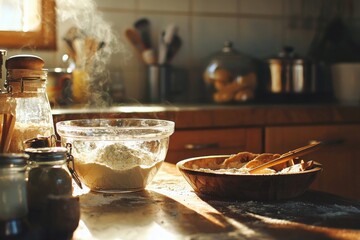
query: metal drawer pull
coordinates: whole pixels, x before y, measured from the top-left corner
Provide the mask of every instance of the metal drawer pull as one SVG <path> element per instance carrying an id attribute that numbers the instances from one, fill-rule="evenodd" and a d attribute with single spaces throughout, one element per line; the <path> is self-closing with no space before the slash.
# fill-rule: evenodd
<path id="1" fill-rule="evenodd" d="M 189 150 L 200 149 L 214 148 L 218 148 L 219 146 L 219 144 L 217 143 L 209 143 L 207 144 L 186 144 L 185 143 L 184 148 Z"/>

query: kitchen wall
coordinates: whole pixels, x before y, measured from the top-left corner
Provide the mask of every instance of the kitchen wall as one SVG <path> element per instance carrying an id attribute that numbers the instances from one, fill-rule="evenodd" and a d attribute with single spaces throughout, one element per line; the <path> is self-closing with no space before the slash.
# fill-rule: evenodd
<path id="1" fill-rule="evenodd" d="M 152 42 L 157 44 L 159 34 L 170 22 L 179 25 L 179 34 L 183 43 L 182 47 L 172 64 L 183 79 L 187 81 L 188 87 L 187 94 L 179 100 L 188 101 L 201 101 L 203 92 L 202 79 L 202 72 L 211 54 L 218 51 L 222 48 L 224 41 L 229 40 L 233 42 L 236 49 L 259 59 L 263 59 L 277 53 L 285 45 L 292 45 L 299 54 L 303 55 L 307 54 L 308 49 L 318 25 L 317 18 L 321 10 L 328 6 L 321 3 L 327 3 L 331 6 L 332 0 L 193 0 L 95 0 L 94 14 L 102 18 L 109 24 L 119 40 L 120 46 L 120 51 L 113 54 L 107 68 L 112 71 L 113 83 L 118 86 L 122 83 L 125 88 L 127 97 L 131 101 L 144 102 L 146 90 L 146 65 L 142 62 L 124 37 L 124 30 L 132 26 L 137 19 L 145 17 L 151 21 Z M 62 38 L 66 31 L 75 24 L 75 19 L 62 20 L 58 18 L 58 48 L 57 52 L 41 51 L 37 53 L 45 58 L 47 67 L 56 67 L 62 65 L 61 56 L 66 52 Z M 59 8 L 59 14 L 76 9 L 80 12 L 85 10 L 84 1 L 72 1 L 72 10 Z M 355 1 L 353 20 L 356 24 L 360 19 L 360 4 Z"/>

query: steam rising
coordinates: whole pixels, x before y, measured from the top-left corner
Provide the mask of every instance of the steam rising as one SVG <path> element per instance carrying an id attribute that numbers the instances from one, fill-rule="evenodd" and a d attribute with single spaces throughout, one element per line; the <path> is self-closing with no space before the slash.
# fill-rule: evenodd
<path id="1" fill-rule="evenodd" d="M 92 62 L 88 86 L 91 93 L 91 103 L 98 105 L 109 104 L 109 98 L 106 87 L 109 79 L 109 74 L 106 67 L 111 58 L 111 55 L 120 51 L 124 51 L 124 45 L 118 41 L 118 37 L 112 30 L 111 25 L 103 19 L 102 13 L 97 10 L 97 6 L 95 2 L 91 0 L 57 0 L 56 2 L 58 22 L 60 24 L 67 21 L 90 37 L 94 38 L 99 42 L 104 42 L 104 46 L 100 50 L 96 52 L 91 61 Z"/>

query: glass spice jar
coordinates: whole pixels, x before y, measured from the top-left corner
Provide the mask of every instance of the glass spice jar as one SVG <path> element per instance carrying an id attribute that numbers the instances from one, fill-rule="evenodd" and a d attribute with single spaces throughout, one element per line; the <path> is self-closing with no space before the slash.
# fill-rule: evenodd
<path id="1" fill-rule="evenodd" d="M 5 82 L 5 86 L 12 96 L 16 101 L 16 119 L 9 151 L 14 153 L 23 152 L 24 148 L 23 142 L 28 139 L 40 136 L 49 136 L 55 134 L 50 104 L 46 92 L 47 70 L 43 69 L 44 61 L 39 57 L 32 55 L 16 55 L 7 59 L 5 65 L 7 70 L 7 74 Z"/>
<path id="2" fill-rule="evenodd" d="M 27 189 L 28 187 L 28 203 L 30 212 L 42 212 L 46 204 L 46 202 L 49 196 L 72 196 L 73 189 L 72 184 L 72 177 L 67 165 L 67 161 L 68 153 L 66 148 L 62 147 L 47 147 L 45 148 L 29 148 L 25 149 L 25 153 L 29 155 L 29 159 L 28 164 L 29 168 Z"/>
<path id="3" fill-rule="evenodd" d="M 5 153 L 0 155 L 0 236 L 19 235 L 24 229 L 26 224 L 25 221 L 28 211 L 28 207 L 26 199 L 26 176 L 27 160 L 28 156 L 24 154 Z"/>

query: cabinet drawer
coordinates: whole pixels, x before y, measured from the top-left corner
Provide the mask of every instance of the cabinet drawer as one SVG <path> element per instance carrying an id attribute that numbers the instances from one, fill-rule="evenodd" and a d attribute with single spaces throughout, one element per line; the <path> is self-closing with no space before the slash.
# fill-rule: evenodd
<path id="1" fill-rule="evenodd" d="M 315 189 L 337 194 L 352 198 L 360 199 L 360 125 L 356 124 L 353 125 L 332 125 L 310 126 L 286 127 L 269 127 L 265 129 L 265 151 L 275 153 L 283 153 L 292 149 L 308 144 L 310 140 L 331 140 L 335 139 L 344 140 L 341 144 L 326 146 L 315 152 L 302 157 L 307 160 L 314 160 L 323 164 L 323 171 L 311 187 Z"/>
<path id="2" fill-rule="evenodd" d="M 194 130 L 182 130 L 176 131 L 170 138 L 169 150 L 166 159 L 166 161 L 174 163 L 187 158 L 206 155 L 232 154 L 241 151 L 261 152 L 262 147 L 262 139 L 261 128 L 231 128 L 229 129 Z"/>

